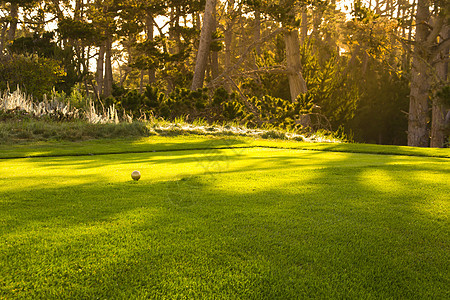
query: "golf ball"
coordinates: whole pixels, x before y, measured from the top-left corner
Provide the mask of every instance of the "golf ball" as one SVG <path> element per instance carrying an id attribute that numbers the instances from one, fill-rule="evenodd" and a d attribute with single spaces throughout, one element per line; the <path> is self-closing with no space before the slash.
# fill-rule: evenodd
<path id="1" fill-rule="evenodd" d="M 135 170 L 135 172 L 134 170 L 131 174 L 132 179 L 136 181 L 138 181 L 139 180 L 141 176 L 140 172 Z"/>

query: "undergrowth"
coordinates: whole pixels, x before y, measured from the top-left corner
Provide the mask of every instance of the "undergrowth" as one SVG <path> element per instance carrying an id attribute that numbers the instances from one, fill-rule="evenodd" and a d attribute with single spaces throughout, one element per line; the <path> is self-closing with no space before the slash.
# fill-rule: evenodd
<path id="1" fill-rule="evenodd" d="M 177 117 L 170 121 L 155 117 L 135 119 L 123 112 L 119 113 L 114 105 L 98 108 L 91 101 L 83 108 L 74 107 L 68 102 L 61 102 L 60 97 L 53 96 L 50 101 L 35 102 L 18 89 L 11 94 L 8 90 L 0 96 L 0 144 L 11 144 L 31 141 L 58 140 L 78 141 L 91 139 L 133 137 L 147 137 L 152 135 L 173 136 L 190 134 L 201 135 L 226 136 L 248 136 L 266 139 L 274 139 L 319 142 L 338 142 L 344 140 L 342 136 L 334 134 L 326 130 L 317 132 L 293 130 L 289 131 L 282 130 L 270 124 L 265 124 L 259 128 L 250 128 L 237 122 L 209 122 L 205 119 L 199 118 L 193 120 L 187 115 Z"/>
<path id="2" fill-rule="evenodd" d="M 217 125 L 207 125 L 191 124 L 186 122 L 178 123 L 172 123 L 161 120 L 125 122 L 116 123 L 94 124 L 79 120 L 67 121 L 59 121 L 44 119 L 23 118 L 25 119 L 18 119 L 0 120 L 0 144 L 14 144 L 26 142 L 51 140 L 74 141 L 80 141 L 92 139 L 117 138 L 140 137 L 146 137 L 154 135 L 165 136 L 194 135 L 223 136 L 234 136 L 253 137 L 265 139 L 305 141 L 314 142 L 342 142 L 331 134 L 323 133 L 319 135 L 304 135 L 296 133 L 279 131 L 279 130 L 250 129 L 243 126 Z"/>

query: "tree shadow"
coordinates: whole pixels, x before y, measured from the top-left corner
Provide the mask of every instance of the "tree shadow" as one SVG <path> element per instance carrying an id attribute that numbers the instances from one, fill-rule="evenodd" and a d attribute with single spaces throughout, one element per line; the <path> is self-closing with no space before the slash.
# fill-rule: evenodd
<path id="1" fill-rule="evenodd" d="M 8 159 L 33 157 L 38 158 L 47 157 L 70 156 L 77 156 L 102 155 L 128 153 L 140 153 L 165 152 L 192 150 L 205 150 L 211 148 L 246 147 L 252 143 L 242 139 L 230 137 L 222 138 L 216 138 L 194 137 L 190 138 L 188 137 L 183 139 L 166 141 L 160 138 L 136 139 L 131 138 L 127 139 L 97 140 L 78 142 L 63 142 L 56 144 L 54 142 L 29 144 L 9 146 L 10 145 L 0 145 L 0 159 Z"/>

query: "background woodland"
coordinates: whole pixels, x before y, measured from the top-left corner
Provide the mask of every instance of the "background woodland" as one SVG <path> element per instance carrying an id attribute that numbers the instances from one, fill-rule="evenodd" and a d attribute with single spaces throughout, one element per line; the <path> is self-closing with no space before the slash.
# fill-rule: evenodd
<path id="1" fill-rule="evenodd" d="M 89 102 L 104 107 L 113 106 L 140 119 L 161 118 L 172 120 L 182 117 L 188 121 L 202 119 L 208 122 L 234 122 L 257 128 L 272 127 L 295 131 L 334 131 L 359 142 L 427 147 L 449 147 L 450 89 L 448 71 L 450 39 L 450 6 L 446 0 L 380 0 L 345 2 L 337 0 L 324 1 L 268 0 L 174 0 L 170 1 L 114 0 L 37 1 L 33 0 L 0 1 L 0 91 L 19 87 L 40 102 L 50 94 L 81 108 Z"/>

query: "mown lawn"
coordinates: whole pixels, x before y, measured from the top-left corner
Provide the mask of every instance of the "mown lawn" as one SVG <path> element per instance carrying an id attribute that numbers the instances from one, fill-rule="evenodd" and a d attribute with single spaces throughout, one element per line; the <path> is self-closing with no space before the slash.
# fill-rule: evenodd
<path id="1" fill-rule="evenodd" d="M 450 161 L 447 149 L 438 153 L 440 157 L 428 157 L 432 152 L 399 147 L 396 153 L 422 156 L 378 155 L 371 152 L 395 153 L 393 149 L 359 145 L 336 145 L 337 151 L 370 152 L 365 153 L 334 152 L 330 145 L 325 151 L 257 147 L 259 142 L 214 140 L 201 137 L 181 139 L 150 141 L 146 147 L 124 141 L 61 145 L 17 146 L 18 156 L 49 155 L 85 153 L 106 153 L 109 146 L 114 152 L 138 151 L 142 153 L 0 159 L 0 298 L 140 299 L 145 298 L 168 299 L 301 299 L 305 298 L 450 299 Z M 134 170 L 141 170 L 142 180 L 133 183 L 129 174 Z M 284 142 L 276 145 L 288 148 L 301 148 L 301 144 Z M 0 157 L 11 157 L 14 148 L 8 148 Z M 265 142 L 265 146 L 275 147 L 275 143 Z"/>

